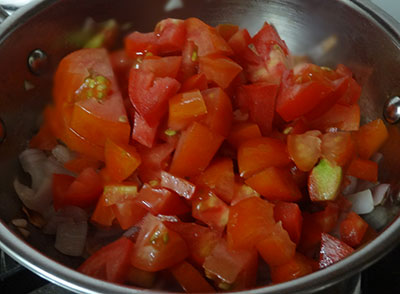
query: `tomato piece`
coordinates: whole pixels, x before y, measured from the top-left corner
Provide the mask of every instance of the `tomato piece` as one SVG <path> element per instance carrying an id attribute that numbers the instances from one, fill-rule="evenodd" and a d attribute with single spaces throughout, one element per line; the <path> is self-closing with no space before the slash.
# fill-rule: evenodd
<path id="1" fill-rule="evenodd" d="M 271 278 L 273 283 L 281 283 L 299 278 L 308 274 L 312 273 L 313 270 L 310 261 L 303 255 L 297 252 L 295 255 L 288 263 L 270 268 Z"/>
<path id="2" fill-rule="evenodd" d="M 182 62 L 180 70 L 178 74 L 178 80 L 181 81 L 185 81 L 192 76 L 196 74 L 197 74 L 198 60 L 198 49 L 196 45 L 191 41 L 186 41 L 182 50 Z"/>
<path id="3" fill-rule="evenodd" d="M 158 50 L 160 54 L 165 54 L 177 52 L 181 52 L 185 42 L 186 34 L 186 29 L 184 20 L 168 18 L 158 22 L 155 28 L 154 32 L 157 36 L 157 40 Z"/>
<path id="4" fill-rule="evenodd" d="M 282 224 L 279 222 L 272 227 L 269 232 L 266 238 L 261 241 L 257 243 L 257 249 L 261 256 L 264 260 L 269 266 L 277 266 L 285 264 L 291 260 L 294 256 L 296 251 L 296 243 L 292 242 L 287 232 L 282 228 Z"/>
<path id="5" fill-rule="evenodd" d="M 234 33 L 228 41 L 229 46 L 233 49 L 234 53 L 238 56 L 235 57 L 240 59 L 241 63 L 243 63 L 243 61 L 250 61 L 248 60 L 243 60 L 246 56 L 245 52 L 248 50 L 251 52 L 249 47 L 247 46 L 252 42 L 251 37 L 247 29 L 240 29 L 242 30 L 238 30 L 235 34 Z"/>
<path id="6" fill-rule="evenodd" d="M 177 194 L 166 189 L 157 187 L 153 187 L 145 183 L 142 187 L 136 200 L 141 206 L 154 215 L 162 214 L 163 215 L 179 215 L 184 214 L 190 211 L 189 207 L 185 203 Z"/>
<path id="7" fill-rule="evenodd" d="M 147 56 L 140 64 L 139 68 L 147 72 L 153 72 L 156 77 L 163 78 L 165 77 L 176 78 L 182 61 L 182 56 L 169 56 L 165 57 L 153 56 Z"/>
<path id="8" fill-rule="evenodd" d="M 266 22 L 265 22 L 263 26 L 257 34 L 253 37 L 252 41 L 258 53 L 266 59 L 269 55 L 273 46 L 278 45 L 284 52 L 288 56 L 289 52 L 285 42 L 281 39 L 278 33 L 274 27 Z"/>
<path id="9" fill-rule="evenodd" d="M 364 159 L 368 159 L 382 147 L 388 137 L 388 133 L 387 129 L 385 125 L 381 119 L 378 119 L 371 122 L 360 127 L 358 131 L 353 133 L 354 138 L 359 156 Z"/>
<path id="10" fill-rule="evenodd" d="M 149 272 L 138 269 L 132 266 L 131 266 L 127 273 L 127 283 L 130 284 L 144 288 L 152 288 L 154 285 L 156 280 L 157 274 L 153 272 Z"/>
<path id="11" fill-rule="evenodd" d="M 257 138 L 246 141 L 239 146 L 237 159 L 238 161 L 240 176 L 247 178 L 256 173 L 264 169 L 272 166 L 279 167 L 287 166 L 290 162 L 289 156 L 287 151 L 286 144 L 281 141 L 280 140 L 266 137 L 260 137 L 262 138 Z"/>
<path id="12" fill-rule="evenodd" d="M 215 231 L 207 227 L 202 226 L 195 223 L 173 222 L 165 222 L 165 225 L 172 230 L 177 232 L 185 241 L 189 249 L 190 255 L 189 257 L 192 262 L 201 267 L 204 264 L 206 257 L 210 255 L 213 249 L 220 239 L 220 235 Z"/>
<path id="13" fill-rule="evenodd" d="M 322 156 L 330 161 L 335 163 L 340 166 L 344 166 L 348 164 L 355 152 L 355 148 L 353 140 L 351 134 L 346 132 L 335 132 L 333 133 L 327 133 L 322 136 L 321 151 Z"/>
<path id="14" fill-rule="evenodd" d="M 238 74 L 242 71 L 242 67 L 238 64 L 232 60 L 224 56 L 220 55 L 209 55 L 207 56 L 200 56 L 199 61 L 199 72 L 204 73 L 207 78 L 207 80 L 213 82 L 223 89 L 226 89 Z"/>
<path id="15" fill-rule="evenodd" d="M 196 90 L 188 92 L 182 93 L 176 95 L 169 100 L 169 108 L 168 127 L 174 130 L 182 130 L 193 121 L 198 119 L 207 113 L 207 108 L 202 95 L 199 90 Z"/>
<path id="16" fill-rule="evenodd" d="M 49 151 L 53 149 L 58 143 L 56 138 L 49 123 L 44 122 L 42 126 L 40 127 L 39 131 L 29 142 L 29 147 L 32 148 L 43 150 L 47 150 Z M 2 129 L 0 133 L 0 136 L 3 137 L 4 135 L 4 130 Z"/>
<path id="17" fill-rule="evenodd" d="M 171 154 L 175 150 L 174 146 L 168 143 L 159 144 L 150 149 L 145 147 L 138 148 L 139 152 L 141 156 L 142 162 L 138 169 L 140 178 L 142 182 L 149 182 L 153 180 L 161 180 L 161 170 L 167 169 Z"/>
<path id="18" fill-rule="evenodd" d="M 250 197 L 252 198 L 244 199 L 230 208 L 229 219 L 227 229 L 227 239 L 229 247 L 233 249 L 250 249 L 255 247 L 257 243 L 266 238 L 274 226 L 275 222 L 273 214 L 273 205 L 267 201 L 263 200 L 258 197 Z"/>
<path id="19" fill-rule="evenodd" d="M 346 91 L 343 95 L 344 96 L 340 97 L 337 103 L 344 105 L 352 105 L 357 103 L 361 95 L 362 90 L 360 85 L 352 78 L 350 78 L 348 82 L 348 85 Z"/>
<path id="20" fill-rule="evenodd" d="M 195 197 L 192 201 L 192 216 L 197 219 L 203 222 L 212 228 L 218 231 L 222 232 L 228 222 L 229 214 L 229 207 L 218 197 L 210 190 L 202 188 L 197 190 Z"/>
<path id="21" fill-rule="evenodd" d="M 231 204 L 233 206 L 245 199 L 252 197 L 260 197 L 260 194 L 253 189 L 249 186 L 245 184 L 237 182 L 235 182 L 234 185 L 234 195 Z"/>
<path id="22" fill-rule="evenodd" d="M 129 257 L 131 253 L 134 243 L 126 237 L 122 237 L 97 251 L 88 258 L 77 270 L 82 273 L 98 279 L 104 280 L 115 283 L 124 283 L 126 279 L 126 275 L 130 265 Z"/>
<path id="23" fill-rule="evenodd" d="M 196 190 L 196 186 L 190 182 L 184 179 L 175 176 L 167 172 L 163 171 L 161 173 L 161 186 L 172 190 L 180 196 L 190 200 L 193 196 Z"/>
<path id="24" fill-rule="evenodd" d="M 147 214 L 147 210 L 146 210 L 139 205 L 136 200 L 125 200 L 115 204 L 111 206 L 113 212 L 118 222 L 123 230 L 126 230 L 133 226 L 138 224 L 143 218 Z"/>
<path id="25" fill-rule="evenodd" d="M 64 167 L 69 170 L 75 173 L 80 173 L 85 169 L 90 167 L 96 170 L 100 168 L 102 163 L 99 161 L 83 155 L 78 155 L 77 157 L 68 161 L 64 163 Z"/>
<path id="26" fill-rule="evenodd" d="M 305 122 L 308 124 L 309 128 L 316 129 L 323 131 L 333 128 L 344 131 L 358 131 L 360 124 L 360 108 L 358 104 L 348 106 L 337 104 L 335 104 L 331 109 L 320 117 L 314 120 Z"/>
<path id="27" fill-rule="evenodd" d="M 378 178 L 378 165 L 376 162 L 369 160 L 358 158 L 354 158 L 351 162 L 347 170 L 346 174 L 364 180 L 372 182 L 377 182 Z"/>
<path id="28" fill-rule="evenodd" d="M 103 194 L 105 198 L 106 205 L 112 205 L 118 203 L 123 202 L 127 200 L 132 200 L 136 198 L 138 193 L 138 185 L 137 183 L 125 182 L 124 183 L 118 184 L 109 184 L 104 186 Z"/>
<path id="29" fill-rule="evenodd" d="M 126 145 L 118 144 L 108 139 L 105 146 L 105 164 L 111 178 L 117 182 L 121 182 L 132 174 L 137 168 L 141 164 L 141 159 L 139 154 L 134 146 L 130 145 Z"/>
<path id="30" fill-rule="evenodd" d="M 130 73 L 129 82 L 129 97 L 136 110 L 146 121 L 151 127 L 157 124 L 167 111 L 168 107 L 168 100 L 178 91 L 180 86 L 179 82 L 172 78 L 168 77 L 157 77 L 154 73 L 138 69 L 132 68 Z"/>
<path id="31" fill-rule="evenodd" d="M 149 148 L 153 147 L 157 133 L 158 127 L 158 123 L 156 123 L 152 126 L 149 125 L 146 121 L 139 113 L 135 111 L 134 113 L 133 124 L 132 133 L 131 137 L 132 139 Z"/>
<path id="32" fill-rule="evenodd" d="M 214 191 L 216 195 L 229 204 L 232 200 L 234 192 L 234 178 L 233 163 L 231 159 L 227 158 L 222 158 L 216 160 L 209 165 L 206 170 L 199 175 L 191 179 L 197 185 L 206 186 Z"/>
<path id="33" fill-rule="evenodd" d="M 321 245 L 319 262 L 319 266 L 321 269 L 326 267 L 341 260 L 354 252 L 354 249 L 349 246 L 345 243 L 338 239 L 326 233 L 321 233 Z"/>
<path id="34" fill-rule="evenodd" d="M 78 206 L 84 208 L 91 206 L 98 200 L 103 190 L 102 178 L 96 172 L 93 168 L 87 168 L 81 172 L 76 179 L 71 176 L 54 174 L 53 177 L 53 194 L 54 206 L 56 210 L 63 207 L 71 205 L 72 206 Z"/>
<path id="35" fill-rule="evenodd" d="M 148 33 L 141 33 L 136 31 L 126 36 L 124 40 L 125 50 L 127 56 L 133 58 L 139 55 L 149 52 L 153 54 L 157 55 L 158 51 L 157 37 L 154 32 Z"/>
<path id="36" fill-rule="evenodd" d="M 245 183 L 251 187 L 259 193 L 265 198 L 269 200 L 294 201 L 297 201 L 301 199 L 302 195 L 297 185 L 294 181 L 289 171 L 285 169 L 274 167 L 270 167 L 254 175 L 246 180 Z"/>
<path id="37" fill-rule="evenodd" d="M 282 227 L 287 231 L 292 241 L 297 244 L 299 243 L 301 235 L 303 218 L 299 207 L 296 203 L 292 203 L 288 202 L 279 201 L 275 203 L 274 210 L 274 217 L 277 222 L 279 221 L 282 223 Z"/>
<path id="38" fill-rule="evenodd" d="M 181 177 L 197 175 L 206 168 L 222 143 L 223 137 L 204 126 L 194 121 L 182 134 L 179 140 L 170 168 L 170 173 Z"/>
<path id="39" fill-rule="evenodd" d="M 206 276 L 216 281 L 217 287 L 222 289 L 231 288 L 235 288 L 235 283 L 240 281 L 240 276 L 244 274 L 247 278 L 244 284 L 247 288 L 255 285 L 257 266 L 257 254 L 255 250 L 246 250 L 234 251 L 229 249 L 225 241 L 221 240 L 214 248 L 211 253 L 206 259 L 203 266 L 206 272 Z"/>
<path id="40" fill-rule="evenodd" d="M 108 227 L 112 225 L 115 218 L 115 213 L 114 215 L 113 207 L 108 205 L 107 204 L 105 200 L 105 196 L 106 195 L 102 194 L 98 201 L 95 209 L 91 216 L 91 220 L 92 222 L 102 226 Z"/>
<path id="41" fill-rule="evenodd" d="M 232 50 L 227 43 L 218 33 L 216 29 L 206 24 L 197 18 L 187 18 L 185 22 L 187 33 L 187 38 L 189 41 L 193 41 L 198 48 L 198 56 L 204 56 L 214 54 L 221 54 L 230 55 L 233 53 Z"/>
<path id="42" fill-rule="evenodd" d="M 341 240 L 347 244 L 352 247 L 356 247 L 361 244 L 361 243 L 368 228 L 368 224 L 357 214 L 352 211 L 347 214 L 345 219 L 341 222 L 340 227 L 340 236 Z"/>
<path id="43" fill-rule="evenodd" d="M 321 138 L 320 140 L 321 133 L 318 131 L 309 131 L 303 134 L 291 135 L 287 136 L 287 141 L 288 151 L 291 157 L 298 168 L 302 171 L 310 171 L 318 161 L 321 154 Z"/>
<path id="44" fill-rule="evenodd" d="M 169 229 L 163 224 L 161 220 L 150 214 L 144 217 L 144 220 L 131 256 L 131 264 L 139 269 L 151 272 L 162 270 L 175 265 L 183 261 L 189 254 L 187 246 L 184 240 L 175 232 Z"/>
<path id="45" fill-rule="evenodd" d="M 128 57 L 124 49 L 123 49 L 111 52 L 110 53 L 110 61 L 117 80 L 118 82 L 119 87 L 124 98 L 128 96 L 126 91 L 128 87 L 129 74 L 130 70 L 134 63 L 135 59 Z"/>
<path id="46" fill-rule="evenodd" d="M 196 74 L 190 77 L 183 83 L 181 88 L 180 91 L 183 92 L 188 92 L 188 91 L 197 89 L 201 91 L 206 90 L 208 86 L 207 79 L 206 75 L 203 73 L 198 73 L 200 74 Z"/>
<path id="47" fill-rule="evenodd" d="M 226 137 L 228 136 L 231 126 L 233 117 L 232 112 L 232 106 L 231 101 L 228 95 L 220 88 L 213 88 L 202 91 L 203 98 L 207 108 L 207 114 L 201 122 L 208 127 L 211 131 L 221 135 L 221 136 Z"/>
<path id="48" fill-rule="evenodd" d="M 239 26 L 232 24 L 227 23 L 225 24 L 220 24 L 216 26 L 216 29 L 219 34 L 224 38 L 224 40 L 228 42 L 231 37 L 239 30 Z"/>
<path id="49" fill-rule="evenodd" d="M 229 143 L 237 149 L 243 142 L 250 139 L 259 138 L 261 137 L 261 133 L 260 129 L 258 125 L 254 123 L 245 122 L 243 123 L 237 123 L 233 125 L 232 126 L 231 130 L 227 139 Z"/>
<path id="50" fill-rule="evenodd" d="M 204 278 L 193 266 L 186 262 L 177 265 L 170 269 L 174 277 L 185 291 L 188 293 L 204 293 L 215 292 L 215 290 Z"/>

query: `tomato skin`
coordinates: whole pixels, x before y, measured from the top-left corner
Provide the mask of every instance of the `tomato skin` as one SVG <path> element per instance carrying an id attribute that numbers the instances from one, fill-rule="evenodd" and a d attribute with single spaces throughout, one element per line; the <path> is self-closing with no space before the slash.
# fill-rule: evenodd
<path id="1" fill-rule="evenodd" d="M 216 29 L 219 34 L 224 38 L 224 40 L 228 42 L 231 37 L 239 30 L 239 27 L 236 25 L 227 23 L 225 24 L 220 24 L 216 26 Z"/>
<path id="2" fill-rule="evenodd" d="M 192 216 L 197 219 L 203 222 L 218 232 L 222 232 L 228 222 L 229 214 L 229 207 L 218 197 L 210 190 L 204 188 L 202 189 L 198 189 L 192 202 Z"/>
<path id="3" fill-rule="evenodd" d="M 340 239 L 350 246 L 354 248 L 360 245 L 368 228 L 368 224 L 357 214 L 352 211 L 347 214 L 345 219 L 341 222 L 340 227 Z"/>
<path id="4" fill-rule="evenodd" d="M 251 187 L 259 193 L 265 198 L 269 200 L 293 201 L 297 201 L 302 198 L 302 194 L 297 185 L 294 181 L 289 171 L 285 169 L 274 167 L 269 167 L 247 179 L 245 183 Z"/>
<path id="5" fill-rule="evenodd" d="M 233 206 L 245 199 L 253 197 L 260 197 L 260 194 L 253 189 L 247 185 L 243 183 L 236 181 L 234 184 L 234 194 L 231 204 Z"/>
<path id="6" fill-rule="evenodd" d="M 171 165 L 169 172 L 180 177 L 191 176 L 197 175 L 206 168 L 220 146 L 223 140 L 222 136 L 211 131 L 206 127 L 196 122 L 194 122 L 183 132 L 178 142 Z M 190 161 L 190 165 L 186 164 Z"/>
<path id="7" fill-rule="evenodd" d="M 194 75 L 197 74 L 198 60 L 197 46 L 191 41 L 186 41 L 182 50 L 182 62 L 181 67 L 178 74 L 178 80 L 182 82 L 186 81 L 188 79 Z"/>
<path id="8" fill-rule="evenodd" d="M 91 222 L 92 222 L 101 226 L 108 227 L 112 225 L 115 218 L 115 215 L 112 206 L 107 205 L 107 203 L 104 198 L 106 198 L 104 194 L 102 194 L 97 203 L 94 211 L 92 214 L 91 218 Z"/>
<path id="9" fill-rule="evenodd" d="M 206 186 L 215 192 L 218 197 L 219 197 L 227 203 L 230 203 L 232 200 L 234 192 L 234 178 L 233 163 L 231 159 L 227 158 L 222 158 L 216 160 L 209 165 L 206 170 L 199 175 L 191 179 L 197 185 Z"/>
<path id="10" fill-rule="evenodd" d="M 306 172 L 311 170 L 318 161 L 320 157 L 321 153 L 321 141 L 320 137 L 321 133 L 318 131 L 309 131 L 303 134 L 291 135 L 290 134 L 287 138 L 288 151 L 293 160 L 298 168 L 302 171 Z"/>
<path id="11" fill-rule="evenodd" d="M 230 208 L 229 219 L 227 229 L 227 239 L 229 248 L 236 249 L 249 249 L 254 248 L 257 244 L 268 236 L 270 230 L 274 227 L 275 223 L 273 215 L 273 205 L 267 201 L 261 199 L 257 197 L 250 197 L 252 198 L 244 199 Z"/>
<path id="12" fill-rule="evenodd" d="M 211 27 L 200 20 L 196 18 L 187 18 L 185 22 L 187 33 L 187 38 L 189 41 L 193 41 L 198 48 L 198 56 L 204 56 L 214 54 L 224 54 L 229 56 L 233 53 L 232 50 L 227 43 L 218 33 L 215 28 Z"/>
<path id="13" fill-rule="evenodd" d="M 341 260 L 349 255 L 354 252 L 354 249 L 349 246 L 345 243 L 334 237 L 326 233 L 322 233 L 321 238 L 321 245 L 319 262 L 319 266 L 321 269 Z"/>
<path id="14" fill-rule="evenodd" d="M 182 57 L 178 56 L 169 56 L 165 57 L 153 56 L 149 56 L 144 59 L 140 64 L 139 68 L 147 72 L 153 72 L 156 77 L 163 78 L 165 77 L 176 78 L 182 61 Z"/>
<path id="15" fill-rule="evenodd" d="M 376 162 L 359 158 L 354 158 L 351 162 L 347 170 L 346 174 L 353 176 L 360 179 L 372 182 L 377 182 L 378 178 L 378 165 Z"/>
<path id="16" fill-rule="evenodd" d="M 135 147 L 131 145 L 127 145 L 117 144 L 107 139 L 105 147 L 105 160 L 106 168 L 111 178 L 117 182 L 121 182 L 132 174 L 137 168 L 140 164 L 141 160 L 140 156 Z"/>
<path id="17" fill-rule="evenodd" d="M 163 171 L 161 173 L 161 186 L 172 190 L 180 196 L 189 200 L 194 196 L 196 190 L 196 186 L 190 182 L 184 179 L 175 176 L 167 172 Z"/>
<path id="18" fill-rule="evenodd" d="M 250 118 L 259 126 L 261 131 L 264 136 L 266 136 L 270 134 L 272 130 L 272 124 L 274 116 L 275 110 L 275 102 L 276 98 L 279 88 L 279 84 L 256 83 L 249 85 L 245 85 L 241 87 L 243 94 L 246 98 L 247 103 L 249 110 Z"/>
<path id="19" fill-rule="evenodd" d="M 193 266 L 186 262 L 182 262 L 182 263 L 175 266 L 171 270 L 174 277 L 179 283 L 184 290 L 188 293 L 204 293 L 215 292 L 215 290 L 203 277 Z"/>
<path id="20" fill-rule="evenodd" d="M 273 283 L 280 283 L 292 280 L 310 274 L 313 270 L 310 261 L 303 255 L 297 252 L 294 257 L 288 263 L 278 266 L 270 268 L 271 274 L 271 278 Z"/>
<path id="21" fill-rule="evenodd" d="M 83 155 L 79 155 L 79 156 L 64 163 L 64 167 L 69 170 L 75 173 L 79 173 L 83 171 L 85 169 L 89 167 L 93 168 L 95 170 L 99 169 L 101 166 L 101 162 L 99 161 Z"/>
<path id="22" fill-rule="evenodd" d="M 227 139 L 229 143 L 237 149 L 240 145 L 242 143 L 247 140 L 261 137 L 261 132 L 259 127 L 257 124 L 253 123 L 243 122 L 245 123 L 239 123 L 233 124 L 229 135 Z"/>
<path id="23" fill-rule="evenodd" d="M 144 271 L 155 272 L 176 265 L 185 259 L 189 254 L 187 246 L 184 240 L 175 232 L 167 228 L 161 221 L 149 213 L 144 219 L 135 245 L 131 257 L 131 264 L 136 267 Z"/>
<path id="24" fill-rule="evenodd" d="M 368 159 L 381 148 L 388 137 L 388 133 L 387 129 L 385 125 L 381 119 L 377 119 L 365 125 L 361 126 L 359 130 L 353 134 L 359 156 L 364 159 Z"/>
<path id="25" fill-rule="evenodd" d="M 261 137 L 262 138 L 257 138 L 246 141 L 239 146 L 237 159 L 238 161 L 240 176 L 247 178 L 256 173 L 264 169 L 272 166 L 279 167 L 283 167 L 288 165 L 290 161 L 286 146 L 282 141 L 273 138 Z"/>
<path id="26" fill-rule="evenodd" d="M 32 148 L 43 150 L 52 150 L 58 143 L 56 138 L 49 123 L 45 122 L 44 123 L 40 128 L 39 131 L 29 142 L 29 147 Z M 0 135 L 3 136 L 4 134 L 3 135 L 4 130 L 1 130 Z"/>
<path id="27" fill-rule="evenodd" d="M 223 89 L 226 89 L 238 74 L 242 71 L 242 67 L 238 64 L 232 60 L 224 56 L 220 55 L 211 55 L 206 56 L 200 56 L 199 61 L 199 72 L 204 73 L 208 80 L 213 82 Z"/>
<path id="28" fill-rule="evenodd" d="M 295 203 L 279 201 L 275 203 L 274 210 L 274 217 L 277 222 L 280 221 L 282 222 L 282 226 L 288 233 L 292 241 L 297 244 L 299 243 L 301 235 L 303 218 L 299 206 Z"/>
<path id="29" fill-rule="evenodd" d="M 128 57 L 135 58 L 139 54 L 150 52 L 156 55 L 158 53 L 157 38 L 155 32 L 147 33 L 134 32 L 125 37 L 124 41 L 125 47 L 125 51 Z"/>
<path id="30" fill-rule="evenodd" d="M 351 134 L 346 132 L 337 132 L 333 133 L 327 133 L 322 136 L 322 141 L 321 148 L 322 156 L 330 161 L 335 163 L 340 166 L 344 166 L 347 165 L 355 153 L 355 148 L 353 140 Z"/>
<path id="31" fill-rule="evenodd" d="M 179 196 L 172 192 L 166 189 L 161 188 L 153 187 L 147 184 L 144 184 L 141 189 L 136 200 L 138 204 L 154 215 L 162 214 L 163 215 L 177 215 L 184 214 L 190 211 L 189 207 L 185 203 Z"/>
<path id="32" fill-rule="evenodd" d="M 158 124 L 157 122 L 154 126 L 150 126 L 142 116 L 136 111 L 134 111 L 133 125 L 131 137 L 132 139 L 149 148 L 153 147 L 157 133 L 158 128 Z"/>
<path id="33" fill-rule="evenodd" d="M 126 230 L 139 223 L 147 213 L 147 211 L 139 205 L 136 200 L 126 200 L 115 204 L 111 206 L 111 208 L 118 222 L 123 230 Z"/>
<path id="34" fill-rule="evenodd" d="M 186 34 L 186 30 L 184 21 L 177 19 L 168 18 L 160 21 L 156 26 L 154 32 L 157 36 L 157 40 L 158 50 L 161 54 L 165 54 L 177 52 L 181 52 L 185 42 Z"/>
<path id="35" fill-rule="evenodd" d="M 88 258 L 78 269 L 79 272 L 93 277 L 115 283 L 123 283 L 126 279 L 126 274 L 130 265 L 129 254 L 130 256 L 134 243 L 125 237 L 123 237 L 97 251 Z"/>
<path id="36" fill-rule="evenodd" d="M 188 78 L 182 85 L 180 92 L 186 92 L 197 89 L 201 91 L 206 90 L 208 86 L 207 79 L 206 75 L 203 73 L 198 73 L 200 74 L 196 74 Z"/>
<path id="37" fill-rule="evenodd" d="M 263 26 L 257 34 L 252 38 L 252 42 L 253 42 L 256 49 L 259 54 L 266 59 L 271 51 L 271 46 L 278 45 L 284 52 L 287 55 L 289 52 L 285 42 L 282 40 L 274 27 L 266 22 L 265 22 Z"/>

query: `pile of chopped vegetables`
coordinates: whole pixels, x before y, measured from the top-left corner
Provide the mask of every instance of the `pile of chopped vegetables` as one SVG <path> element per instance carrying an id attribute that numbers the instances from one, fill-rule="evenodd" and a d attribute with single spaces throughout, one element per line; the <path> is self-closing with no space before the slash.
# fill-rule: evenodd
<path id="1" fill-rule="evenodd" d="M 110 52 L 103 48 L 88 48 L 72 52 L 60 62 L 54 79 L 53 104 L 46 107 L 42 126 L 20 158 L 23 169 L 32 176 L 32 187 L 27 186 L 16 179 L 13 185 L 27 209 L 38 212 L 45 221 L 43 232 L 56 235 L 55 247 L 65 254 L 88 257 L 77 270 L 88 275 L 112 282 L 151 288 L 182 289 L 188 292 L 205 292 L 242 290 L 292 280 L 326 267 L 346 257 L 376 235 L 374 229 L 358 214 L 367 214 L 383 201 L 390 185 L 377 185 L 379 150 L 389 135 L 384 124 L 379 118 L 360 127 L 360 87 L 349 68 L 341 64 L 334 69 L 295 60 L 273 26 L 267 23 L 252 37 L 247 30 L 227 23 L 211 27 L 195 17 L 186 20 L 168 19 L 160 21 L 151 33 L 134 32 L 126 36 L 124 49 Z"/>

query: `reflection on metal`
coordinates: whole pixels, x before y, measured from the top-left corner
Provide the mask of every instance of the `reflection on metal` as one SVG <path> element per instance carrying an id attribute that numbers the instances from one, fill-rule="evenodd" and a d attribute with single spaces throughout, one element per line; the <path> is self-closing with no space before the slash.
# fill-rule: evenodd
<path id="1" fill-rule="evenodd" d="M 40 49 L 35 49 L 35 50 L 31 52 L 28 58 L 28 66 L 31 72 L 36 75 L 39 75 L 45 72 L 45 71 L 48 67 L 48 57 L 46 53 Z"/>
<path id="2" fill-rule="evenodd" d="M 308 56 L 312 56 L 316 60 L 320 59 L 326 54 L 333 49 L 334 49 L 338 42 L 338 37 L 335 35 L 330 35 L 330 36 L 321 41 L 321 42 L 314 47 L 308 52 Z"/>
<path id="3" fill-rule="evenodd" d="M 397 96 L 391 98 L 386 101 L 384 106 L 383 113 L 386 120 L 388 122 L 392 124 L 399 122 L 400 118 L 400 98 Z"/>

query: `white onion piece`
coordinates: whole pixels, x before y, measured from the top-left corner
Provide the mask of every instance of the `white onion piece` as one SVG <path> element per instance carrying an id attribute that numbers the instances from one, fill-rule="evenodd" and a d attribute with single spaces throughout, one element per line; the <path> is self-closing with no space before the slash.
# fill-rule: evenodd
<path id="1" fill-rule="evenodd" d="M 73 153 L 66 147 L 62 145 L 58 145 L 51 150 L 52 154 L 57 160 L 58 161 L 63 164 L 71 160 L 75 157 Z"/>
<path id="2" fill-rule="evenodd" d="M 371 160 L 377 163 L 378 165 L 382 160 L 383 158 L 383 154 L 378 152 L 376 153 L 375 153 L 371 156 Z"/>
<path id="3" fill-rule="evenodd" d="M 73 218 L 65 216 L 55 215 L 51 217 L 46 224 L 42 229 L 42 230 L 44 234 L 53 235 L 57 233 L 58 226 L 64 223 L 72 223 L 74 222 Z"/>
<path id="4" fill-rule="evenodd" d="M 52 200 L 51 185 L 52 181 L 51 178 L 45 178 L 42 183 L 42 184 L 36 192 L 32 189 L 20 183 L 18 179 L 14 179 L 14 188 L 18 196 L 25 206 L 32 210 L 42 213 L 48 209 L 51 204 Z"/>
<path id="5" fill-rule="evenodd" d="M 374 208 L 373 199 L 372 194 L 370 190 L 365 190 L 360 192 L 350 195 L 347 196 L 348 200 L 352 202 L 352 210 L 358 214 L 366 214 L 372 212 Z"/>
<path id="6" fill-rule="evenodd" d="M 44 163 L 44 169 L 47 176 L 51 176 L 54 174 L 62 174 L 75 176 L 75 174 L 65 168 L 64 167 L 63 165 L 54 158 L 53 157 L 49 157 Z"/>
<path id="7" fill-rule="evenodd" d="M 68 223 L 63 223 L 58 226 L 56 235 L 55 248 L 64 254 L 71 256 L 81 256 L 83 252 L 85 246 L 88 228 L 87 222 L 81 222 L 77 223 L 72 222 Z"/>
<path id="8" fill-rule="evenodd" d="M 375 206 L 380 205 L 384 200 L 386 195 L 389 190 L 390 186 L 389 184 L 381 184 L 373 188 L 372 192 L 373 194 L 373 201 Z"/>
<path id="9" fill-rule="evenodd" d="M 32 183 L 32 188 L 35 192 L 39 188 L 45 175 L 45 172 L 43 166 L 47 159 L 46 155 L 41 150 L 35 149 L 26 149 L 20 154 L 19 159 L 20 162 L 24 171 L 31 175 Z"/>
<path id="10" fill-rule="evenodd" d="M 59 225 L 65 223 L 76 222 L 74 223 L 86 222 L 88 218 L 86 211 L 79 207 L 75 206 L 67 206 L 52 214 L 48 219 L 47 224 L 43 227 L 42 231 L 46 234 L 55 234 Z"/>
<path id="11" fill-rule="evenodd" d="M 342 190 L 342 194 L 346 196 L 347 195 L 354 194 L 356 191 L 358 180 L 358 179 L 352 176 L 347 176 L 347 180 L 348 179 L 350 183 Z"/>
<path id="12" fill-rule="evenodd" d="M 386 208 L 382 206 L 378 206 L 369 214 L 364 216 L 365 221 L 372 227 L 377 231 L 381 230 L 384 226 L 386 226 L 389 220 L 388 213 Z"/>

